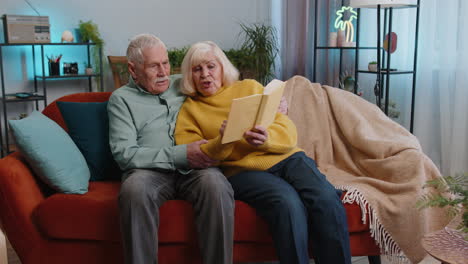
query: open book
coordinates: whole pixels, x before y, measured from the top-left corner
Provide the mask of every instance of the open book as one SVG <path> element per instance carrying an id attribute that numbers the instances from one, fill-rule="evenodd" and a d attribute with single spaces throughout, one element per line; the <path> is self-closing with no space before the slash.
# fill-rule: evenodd
<path id="1" fill-rule="evenodd" d="M 275 79 L 274 78 L 265 88 L 263 94 L 257 94 L 240 98 L 233 99 L 228 119 L 222 140 L 222 144 L 228 143 L 242 139 L 245 132 L 251 129 L 256 125 L 260 125 L 266 128 L 274 121 L 282 96 L 284 90 L 285 82 Z"/>

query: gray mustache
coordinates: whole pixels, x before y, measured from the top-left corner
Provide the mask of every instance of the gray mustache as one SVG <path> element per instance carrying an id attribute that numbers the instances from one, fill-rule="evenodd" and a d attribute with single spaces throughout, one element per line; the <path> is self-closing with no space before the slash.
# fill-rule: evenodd
<path id="1" fill-rule="evenodd" d="M 169 80 L 169 77 L 167 76 L 159 78 L 158 77 L 155 81 L 155 83 L 163 81 Z"/>

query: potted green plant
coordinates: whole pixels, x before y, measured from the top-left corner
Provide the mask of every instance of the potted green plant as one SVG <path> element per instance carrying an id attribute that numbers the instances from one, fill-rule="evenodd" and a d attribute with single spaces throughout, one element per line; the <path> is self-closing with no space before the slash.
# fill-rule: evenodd
<path id="1" fill-rule="evenodd" d="M 377 72 L 377 61 L 372 61 L 370 62 L 369 62 L 368 66 L 368 70 L 372 72 Z"/>
<path id="2" fill-rule="evenodd" d="M 277 34 L 276 30 L 273 26 L 255 23 L 250 25 L 244 24 L 240 24 L 242 31 L 240 34 L 244 39 L 240 49 L 245 56 L 244 60 L 246 60 L 244 65 L 248 65 L 247 70 L 252 70 L 255 79 L 265 85 L 274 77 L 274 61 L 279 51 L 278 46 Z"/>
<path id="3" fill-rule="evenodd" d="M 184 46 L 186 47 L 178 48 L 172 48 L 168 49 L 168 55 L 171 67 L 171 74 L 176 74 L 180 73 L 180 69 L 183 59 L 185 56 L 188 50 L 188 47 Z"/>
<path id="4" fill-rule="evenodd" d="M 93 68 L 91 64 L 85 61 L 84 63 L 85 67 L 85 74 L 88 75 L 92 75 L 94 72 Z"/>
<path id="5" fill-rule="evenodd" d="M 435 207 L 446 208 L 450 217 L 461 216 L 461 221 L 457 228 L 457 229 L 464 234 L 465 240 L 468 240 L 468 173 L 453 176 L 446 176 L 429 181 L 426 183 L 425 187 L 433 187 L 437 192 L 430 193 L 422 196 L 422 198 L 418 201 L 417 206 L 419 208 Z"/>
<path id="6" fill-rule="evenodd" d="M 223 50 L 227 57 L 231 62 L 240 72 L 240 78 L 242 79 L 251 78 L 255 78 L 255 77 L 252 70 L 250 69 L 251 67 L 250 61 L 252 61 L 251 55 L 249 54 L 251 53 L 244 49 L 230 49 L 228 50 Z"/>
<path id="7" fill-rule="evenodd" d="M 84 21 L 80 20 L 79 22 L 78 29 L 82 42 L 86 43 L 87 42 L 91 42 L 95 44 L 95 46 L 92 50 L 93 65 L 99 65 L 101 60 L 102 60 L 100 51 L 102 51 L 104 46 L 104 41 L 101 37 L 98 27 L 92 20 Z M 95 71 L 99 72 L 99 67 L 97 67 Z M 100 82 L 97 79 L 96 82 L 99 85 Z M 98 86 L 99 91 L 101 87 Z"/>

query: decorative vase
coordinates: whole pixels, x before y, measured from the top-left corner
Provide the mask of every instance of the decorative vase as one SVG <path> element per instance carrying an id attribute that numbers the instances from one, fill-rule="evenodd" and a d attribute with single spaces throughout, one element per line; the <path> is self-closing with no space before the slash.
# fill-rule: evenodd
<path id="1" fill-rule="evenodd" d="M 331 47 L 336 47 L 337 45 L 337 32 L 330 32 L 329 37 L 329 41 L 328 46 Z"/>
<path id="2" fill-rule="evenodd" d="M 81 33 L 79 29 L 77 28 L 75 28 L 74 31 L 74 41 L 75 39 L 76 43 L 80 43 L 82 42 Z"/>
<path id="3" fill-rule="evenodd" d="M 338 30 L 337 35 L 337 46 L 339 47 L 343 47 L 345 42 L 346 42 L 345 32 L 342 30 Z"/>
<path id="4" fill-rule="evenodd" d="M 377 64 L 373 63 L 375 64 L 368 64 L 368 70 L 372 72 L 377 72 Z"/>

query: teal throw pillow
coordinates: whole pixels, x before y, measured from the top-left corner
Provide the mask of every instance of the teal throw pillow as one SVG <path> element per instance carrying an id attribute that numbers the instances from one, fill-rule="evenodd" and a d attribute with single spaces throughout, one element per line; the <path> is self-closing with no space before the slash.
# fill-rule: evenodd
<path id="1" fill-rule="evenodd" d="M 9 123 L 15 139 L 17 146 L 37 176 L 49 186 L 59 192 L 70 194 L 83 194 L 87 192 L 89 183 L 90 173 L 84 157 L 70 137 L 60 126 L 40 112 L 34 111 L 26 118 L 19 120 L 10 120 Z"/>
<path id="2" fill-rule="evenodd" d="M 109 143 L 109 126 L 107 110 L 107 102 L 57 102 L 58 107 L 68 128 L 68 132 L 70 136 L 80 150 L 87 162 L 91 175 L 91 181 L 114 180 L 119 180 L 121 176 L 121 172 L 111 153 Z"/>

